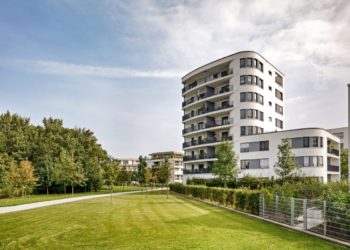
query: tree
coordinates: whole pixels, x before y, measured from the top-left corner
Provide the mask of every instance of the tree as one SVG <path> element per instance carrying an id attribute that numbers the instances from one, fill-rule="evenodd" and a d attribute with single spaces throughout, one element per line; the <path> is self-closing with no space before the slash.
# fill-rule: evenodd
<path id="1" fill-rule="evenodd" d="M 30 161 L 21 161 L 19 165 L 18 165 L 13 162 L 12 162 L 7 178 L 7 183 L 11 186 L 18 191 L 19 189 L 23 197 L 25 197 L 27 193 L 31 193 L 32 190 L 34 186 L 35 186 L 38 179 L 34 174 L 34 169 Z"/>
<path id="2" fill-rule="evenodd" d="M 217 152 L 217 161 L 214 162 L 212 172 L 215 175 L 223 182 L 225 188 L 227 188 L 227 183 L 231 180 L 235 179 L 236 178 L 238 173 L 237 166 L 237 158 L 232 146 L 232 144 L 228 141 L 226 141 L 218 145 Z"/>
<path id="3" fill-rule="evenodd" d="M 38 166 L 39 181 L 41 185 L 43 185 L 46 189 L 46 193 L 48 196 L 49 192 L 49 187 L 51 186 L 55 179 L 54 166 L 52 162 L 52 161 L 47 158 L 46 158 L 39 161 Z"/>
<path id="4" fill-rule="evenodd" d="M 126 170 L 126 167 L 123 167 L 120 171 L 118 175 L 118 176 L 117 180 L 125 184 L 125 183 L 129 183 L 131 178 L 131 174 Z"/>
<path id="5" fill-rule="evenodd" d="M 341 176 L 343 179 L 347 179 L 348 177 L 349 172 L 348 167 L 348 149 L 344 149 L 346 148 L 342 149 L 341 148 L 341 153 L 340 157 L 341 161 L 340 166 L 341 164 Z"/>
<path id="6" fill-rule="evenodd" d="M 144 183 L 145 181 L 145 173 L 147 166 L 146 157 L 139 156 L 139 162 L 137 172 L 138 179 L 139 183 Z"/>
<path id="7" fill-rule="evenodd" d="M 119 169 L 119 162 L 116 160 L 112 158 L 110 158 L 108 162 L 104 165 L 104 172 L 103 174 L 104 184 L 110 187 L 111 195 L 111 204 L 112 202 L 112 198 L 113 188 L 114 184 L 117 180 Z"/>
<path id="8" fill-rule="evenodd" d="M 150 168 L 146 168 L 145 173 L 145 181 L 146 185 L 148 185 L 153 182 L 154 182 L 155 179 L 152 171 Z"/>
<path id="9" fill-rule="evenodd" d="M 58 180 L 62 182 L 64 186 L 65 192 L 66 194 L 66 186 L 70 185 L 71 187 L 72 194 L 74 194 L 74 186 L 77 185 L 81 185 L 85 182 L 85 178 L 82 172 L 81 166 L 75 162 L 73 158 L 67 151 L 63 150 L 62 149 L 61 155 L 60 153 L 58 168 L 59 168 L 58 175 Z"/>
<path id="10" fill-rule="evenodd" d="M 169 181 L 171 176 L 171 172 L 170 165 L 168 161 L 169 160 L 165 160 L 156 170 L 156 177 L 158 182 L 164 185 L 168 186 Z M 168 188 L 167 191 L 167 197 L 168 199 L 169 190 Z"/>
<path id="11" fill-rule="evenodd" d="M 295 158 L 292 152 L 291 151 L 291 144 L 289 139 L 283 139 L 281 144 L 279 145 L 278 146 L 278 160 L 274 167 L 275 167 L 275 171 L 277 175 L 278 175 L 283 179 L 291 174 L 296 170 L 299 168 L 295 160 Z"/>

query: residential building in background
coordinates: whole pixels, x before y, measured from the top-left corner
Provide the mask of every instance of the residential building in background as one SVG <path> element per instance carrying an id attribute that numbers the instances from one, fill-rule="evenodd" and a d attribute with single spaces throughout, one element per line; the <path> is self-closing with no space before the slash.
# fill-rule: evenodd
<path id="1" fill-rule="evenodd" d="M 147 159 L 147 163 L 148 167 L 155 168 L 157 168 L 167 160 L 170 165 L 171 172 L 170 183 L 182 183 L 183 175 L 183 153 L 179 152 L 172 151 L 169 151 L 165 152 L 158 152 L 149 154 L 150 157 Z"/>
<path id="2" fill-rule="evenodd" d="M 327 131 L 331 133 L 340 139 L 340 146 L 341 150 L 343 148 L 348 149 L 348 127 L 339 127 L 341 128 L 337 128 L 327 129 Z"/>
<path id="3" fill-rule="evenodd" d="M 131 172 L 136 172 L 138 170 L 138 166 L 139 162 L 138 158 L 119 158 L 120 167 L 126 169 L 126 171 Z"/>
<path id="4" fill-rule="evenodd" d="M 183 87 L 182 92 L 183 99 L 182 108 L 184 112 L 182 119 L 184 125 L 183 132 L 184 141 L 183 146 L 184 152 L 184 183 L 190 178 L 213 178 L 211 171 L 213 164 L 216 160 L 216 147 L 223 141 L 227 140 L 232 141 L 235 152 L 239 155 L 239 178 L 248 175 L 259 177 L 269 177 L 276 176 L 274 169 L 277 159 L 277 147 L 285 137 L 291 139 L 292 150 L 300 167 L 299 175 L 316 177 L 325 182 L 338 179 L 340 175 L 339 160 L 340 139 L 320 128 L 311 128 L 283 131 L 285 126 L 284 101 L 284 89 L 285 81 L 284 74 L 275 67 L 259 54 L 252 51 L 242 51 L 199 67 L 182 78 Z M 333 153 L 329 154 L 327 146 L 329 142 Z"/>

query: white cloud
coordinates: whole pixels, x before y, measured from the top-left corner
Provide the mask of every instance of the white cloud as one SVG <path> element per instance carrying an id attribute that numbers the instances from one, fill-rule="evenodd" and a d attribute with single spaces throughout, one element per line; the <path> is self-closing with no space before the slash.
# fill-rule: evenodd
<path id="1" fill-rule="evenodd" d="M 0 66 L 11 68 L 19 71 L 26 72 L 30 72 L 42 74 L 60 75 L 77 76 L 103 77 L 106 78 L 141 78 L 139 77 L 148 78 L 171 78 L 180 77 L 184 72 L 173 70 L 154 70 L 148 71 L 129 69 L 114 67 L 107 67 L 86 65 L 65 63 L 61 62 L 40 60 L 14 60 L 12 61 L 4 61 L 0 62 Z"/>

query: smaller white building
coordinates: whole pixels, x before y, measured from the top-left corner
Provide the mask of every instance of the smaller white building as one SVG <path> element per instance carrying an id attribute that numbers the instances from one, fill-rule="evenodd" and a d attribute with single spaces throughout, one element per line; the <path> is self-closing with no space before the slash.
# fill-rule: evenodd
<path id="1" fill-rule="evenodd" d="M 281 144 L 283 139 L 289 139 L 292 147 L 292 152 L 299 167 L 296 176 L 315 177 L 325 183 L 332 181 L 340 180 L 340 139 L 326 130 L 319 128 L 304 128 L 300 129 L 278 131 L 246 136 L 242 136 L 233 142 L 234 149 L 238 156 L 239 179 L 245 176 L 262 177 L 267 178 L 278 177 L 275 171 L 275 166 L 278 161 L 278 145 Z M 186 174 L 183 182 L 186 183 L 187 179 L 198 178 L 215 178 L 211 173 L 202 173 L 194 174 Z"/>
<path id="2" fill-rule="evenodd" d="M 170 165 L 171 171 L 170 183 L 182 183 L 183 175 L 183 153 L 179 152 L 172 151 L 169 151 L 165 152 L 161 152 L 151 153 L 149 159 L 147 159 L 147 163 L 148 167 L 155 168 L 157 168 L 167 160 Z"/>

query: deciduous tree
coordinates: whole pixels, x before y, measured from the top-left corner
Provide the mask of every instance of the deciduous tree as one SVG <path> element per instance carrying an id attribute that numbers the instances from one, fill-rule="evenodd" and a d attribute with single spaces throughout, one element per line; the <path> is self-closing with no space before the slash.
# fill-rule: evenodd
<path id="1" fill-rule="evenodd" d="M 291 150 L 291 144 L 289 139 L 283 139 L 281 144 L 279 145 L 278 146 L 278 160 L 274 166 L 276 174 L 280 176 L 283 179 L 288 176 L 295 172 L 299 167 L 296 162 L 295 159 L 294 155 Z"/>

